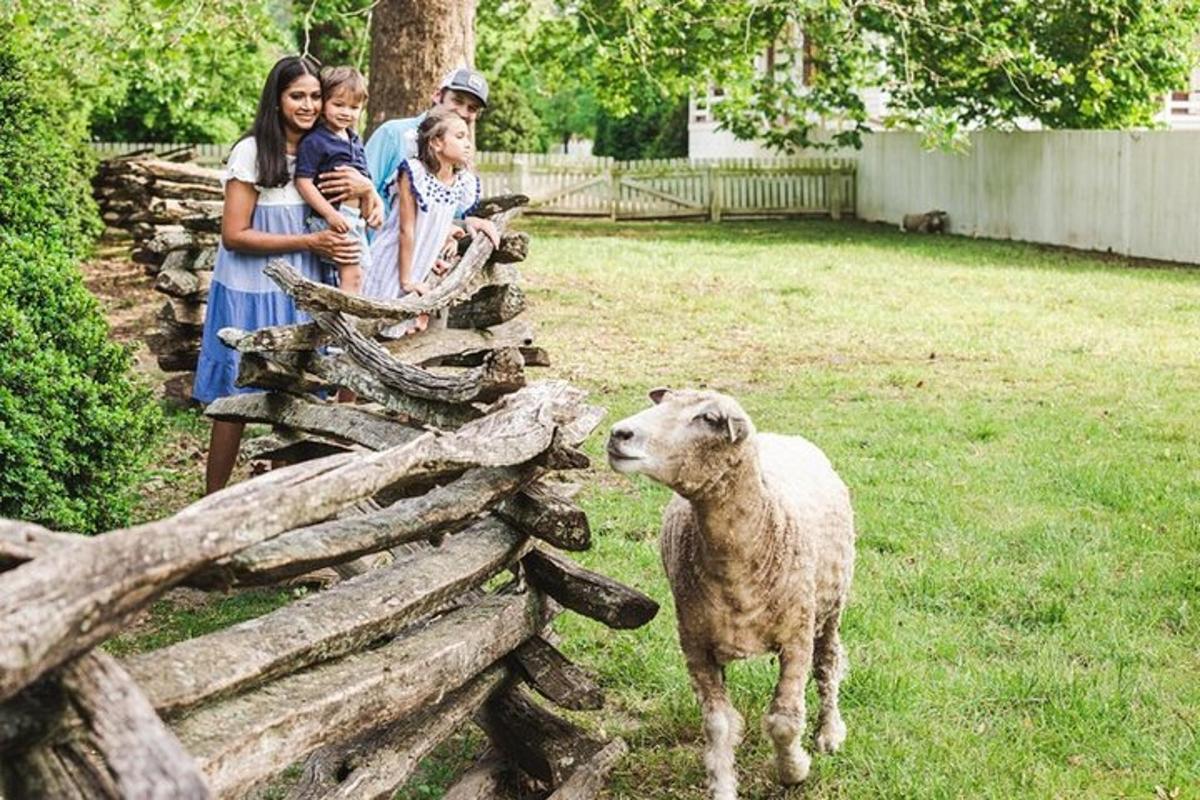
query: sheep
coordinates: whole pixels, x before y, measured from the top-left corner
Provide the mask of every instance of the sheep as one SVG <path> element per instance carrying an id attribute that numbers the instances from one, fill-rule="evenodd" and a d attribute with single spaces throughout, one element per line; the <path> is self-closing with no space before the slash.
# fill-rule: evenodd
<path id="1" fill-rule="evenodd" d="M 735 750 L 742 737 L 743 721 L 726 693 L 724 666 L 731 661 L 771 652 L 779 658 L 779 681 L 762 729 L 774 744 L 779 782 L 792 786 L 807 778 L 811 760 L 804 747 L 805 688 L 811 666 L 821 702 L 814 748 L 819 752 L 836 752 L 847 734 L 838 703 L 839 685 L 848 668 L 838 629 L 848 596 L 854 564 L 854 525 L 848 490 L 819 448 L 801 437 L 759 433 L 741 406 L 733 398 L 710 391 L 656 389 L 649 394 L 654 406 L 613 425 L 607 445 L 609 466 L 621 474 L 642 474 L 675 490 L 662 518 L 661 555 L 675 601 L 680 644 L 702 714 L 706 739 L 705 764 L 713 800 L 736 799 Z"/>

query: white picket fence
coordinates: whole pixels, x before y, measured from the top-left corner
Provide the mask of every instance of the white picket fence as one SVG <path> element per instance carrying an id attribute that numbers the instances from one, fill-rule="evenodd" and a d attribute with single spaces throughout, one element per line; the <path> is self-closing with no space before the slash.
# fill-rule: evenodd
<path id="1" fill-rule="evenodd" d="M 520 192 L 531 196 L 529 213 L 550 216 L 606 217 L 614 220 L 688 218 L 719 219 L 732 217 L 829 216 L 835 218 L 853 215 L 855 207 L 855 160 L 844 158 L 714 159 L 669 159 L 618 161 L 610 158 L 525 153 L 480 152 L 474 161 L 486 194 Z M 227 145 L 196 144 L 94 143 L 94 148 L 102 158 L 145 150 L 161 153 L 192 147 L 197 163 L 219 165 L 228 153 Z"/>

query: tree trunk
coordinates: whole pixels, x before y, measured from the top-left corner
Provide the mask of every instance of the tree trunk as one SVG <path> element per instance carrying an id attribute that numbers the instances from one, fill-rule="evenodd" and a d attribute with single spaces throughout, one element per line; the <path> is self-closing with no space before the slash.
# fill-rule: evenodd
<path id="1" fill-rule="evenodd" d="M 427 109 L 440 80 L 448 71 L 461 66 L 473 66 L 475 41 L 474 26 L 476 0 L 382 0 L 373 10 L 371 28 L 372 54 L 370 68 L 371 87 L 370 112 L 370 129 L 391 118 L 415 116 Z"/>

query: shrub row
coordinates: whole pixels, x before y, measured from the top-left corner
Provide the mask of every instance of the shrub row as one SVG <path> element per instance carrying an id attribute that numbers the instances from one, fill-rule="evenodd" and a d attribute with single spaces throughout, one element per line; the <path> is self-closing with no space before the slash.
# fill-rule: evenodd
<path id="1" fill-rule="evenodd" d="M 95 532 L 126 523 L 136 495 L 135 489 L 161 416 L 148 391 L 132 378 L 130 352 L 110 340 L 100 307 L 85 287 L 76 262 L 87 253 L 100 227 L 88 180 L 92 164 L 86 146 L 86 127 L 67 93 L 42 72 L 15 25 L 0 26 L 0 516 L 29 520 L 63 530 Z"/>

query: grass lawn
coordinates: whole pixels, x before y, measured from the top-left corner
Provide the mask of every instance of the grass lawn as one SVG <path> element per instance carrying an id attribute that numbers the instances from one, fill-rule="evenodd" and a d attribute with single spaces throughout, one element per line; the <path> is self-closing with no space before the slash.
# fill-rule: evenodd
<path id="1" fill-rule="evenodd" d="M 647 405 L 646 390 L 659 385 L 706 386 L 735 394 L 762 430 L 803 434 L 825 450 L 853 492 L 859 531 L 857 576 L 842 634 L 852 666 L 841 696 L 850 738 L 841 754 L 816 758 L 807 787 L 784 794 L 772 781 L 769 747 L 757 728 L 776 674 L 769 657 L 739 664 L 729 670 L 735 703 L 747 718 L 747 739 L 737 755 L 743 796 L 825 798 L 1200 797 L 1200 445 L 1196 434 L 1200 271 L 1139 266 L 1017 244 L 912 236 L 856 223 L 570 224 L 528 220 L 534 238 L 525 272 L 532 317 L 556 365 L 543 373 L 572 380 L 611 414 L 588 445 L 596 469 L 581 476 L 596 545 L 580 561 L 650 593 L 664 605 L 658 619 L 639 631 L 615 633 L 568 613 L 558 623 L 568 654 L 597 673 L 609 690 L 608 708 L 584 718 L 628 739 L 633 752 L 618 769 L 608 796 L 624 798 L 704 798 L 700 721 L 677 646 L 669 592 L 658 560 L 657 527 L 667 490 L 608 472 L 600 455 L 607 425 Z"/>

